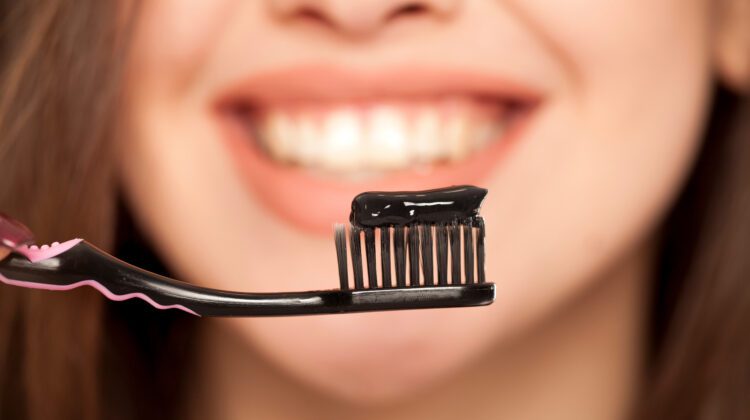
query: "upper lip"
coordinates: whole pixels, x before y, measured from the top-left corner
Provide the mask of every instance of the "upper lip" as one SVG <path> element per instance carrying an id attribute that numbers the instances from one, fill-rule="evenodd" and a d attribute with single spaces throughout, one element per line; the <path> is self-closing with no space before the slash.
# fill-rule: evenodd
<path id="1" fill-rule="evenodd" d="M 542 94 L 539 89 L 501 76 L 456 69 L 400 67 L 357 69 L 316 65 L 287 68 L 253 75 L 231 83 L 219 93 L 217 102 L 219 106 L 242 104 L 255 106 L 278 102 L 301 101 L 346 101 L 415 96 L 468 95 L 490 98 L 523 105 L 533 105 L 540 101 Z"/>

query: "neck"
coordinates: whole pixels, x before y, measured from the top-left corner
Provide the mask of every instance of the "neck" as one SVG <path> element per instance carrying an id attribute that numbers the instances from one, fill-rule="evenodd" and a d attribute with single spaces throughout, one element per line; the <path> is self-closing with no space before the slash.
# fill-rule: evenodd
<path id="1" fill-rule="evenodd" d="M 326 418 L 397 419 L 430 418 L 491 418 L 576 420 L 599 419 L 624 419 L 630 410 L 640 378 L 644 328 L 645 288 L 650 278 L 650 252 L 630 259 L 608 273 L 589 290 L 579 296 L 545 321 L 511 343 L 504 343 L 486 354 L 471 367 L 457 374 L 423 395 L 388 407 L 357 407 L 333 400 L 299 384 L 262 360 L 248 345 L 220 320 L 209 320 L 202 332 L 200 360 L 195 377 L 202 386 L 194 387 L 186 401 L 193 401 L 186 408 L 192 418 L 242 419 L 251 418 L 302 419 Z"/>

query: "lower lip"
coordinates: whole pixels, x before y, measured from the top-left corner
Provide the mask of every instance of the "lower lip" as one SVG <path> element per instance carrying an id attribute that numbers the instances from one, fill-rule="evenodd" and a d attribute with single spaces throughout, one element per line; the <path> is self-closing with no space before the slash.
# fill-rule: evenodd
<path id="1" fill-rule="evenodd" d="M 501 164 L 528 124 L 533 110 L 525 110 L 499 138 L 491 142 L 488 147 L 477 151 L 462 161 L 437 165 L 424 168 L 400 170 L 377 178 L 360 181 L 338 181 L 333 178 L 324 178 L 314 174 L 302 167 L 287 166 L 275 162 L 264 153 L 239 120 L 225 112 L 218 111 L 222 136 L 236 167 L 248 188 L 271 211 L 285 221 L 299 228 L 312 233 L 330 235 L 334 224 L 348 221 L 352 198 L 363 191 L 404 191 L 429 189 L 461 184 L 482 185 L 496 167 Z"/>

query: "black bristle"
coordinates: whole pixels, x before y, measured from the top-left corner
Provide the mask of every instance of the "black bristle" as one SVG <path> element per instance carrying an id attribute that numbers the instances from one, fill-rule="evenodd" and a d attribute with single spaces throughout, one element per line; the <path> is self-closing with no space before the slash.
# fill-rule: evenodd
<path id="1" fill-rule="evenodd" d="M 391 257 L 390 259 L 391 251 L 390 240 L 391 236 L 389 227 L 384 227 L 380 229 L 381 237 L 380 235 L 381 255 L 381 267 L 382 287 L 387 288 L 392 287 L 391 278 Z"/>
<path id="2" fill-rule="evenodd" d="M 434 225 L 413 225 L 406 227 L 380 227 L 380 250 L 381 288 L 393 288 L 392 270 L 395 264 L 396 287 L 420 287 L 420 272 L 424 279 L 424 286 L 441 286 L 462 284 L 464 279 L 466 284 L 485 283 L 485 226 L 482 218 L 478 217 L 461 222 L 441 223 Z M 350 251 L 354 281 L 354 289 L 378 288 L 378 260 L 375 228 L 350 227 Z M 341 289 L 345 290 L 349 289 L 346 253 L 346 228 L 342 225 L 335 225 L 335 239 Z M 367 268 L 367 286 L 365 286 L 364 263 Z M 364 230 L 364 257 L 361 243 Z M 450 271 L 447 265 L 450 259 Z M 433 248 L 438 255 L 433 255 Z"/>
<path id="3" fill-rule="evenodd" d="M 434 285 L 433 266 L 433 257 L 432 234 L 432 229 L 431 225 L 419 225 L 419 232 L 421 243 L 422 269 L 425 281 L 425 285 L 428 286 Z"/>
<path id="4" fill-rule="evenodd" d="M 348 290 L 347 256 L 346 232 L 344 224 L 336 224 L 334 227 L 334 235 L 338 266 L 341 290 Z"/>
<path id="5" fill-rule="evenodd" d="M 483 218 L 477 216 L 476 220 L 477 230 L 477 244 L 476 248 L 477 262 L 477 269 L 478 283 L 485 283 L 485 250 L 484 246 L 485 236 L 485 226 Z"/>
<path id="6" fill-rule="evenodd" d="M 364 228 L 365 236 L 365 251 L 367 263 L 368 277 L 368 284 L 369 288 L 377 288 L 377 272 L 376 267 L 377 263 L 376 258 L 376 249 L 374 229 L 372 228 Z"/>
<path id="7" fill-rule="evenodd" d="M 460 226 L 454 221 L 449 227 L 449 234 L 451 257 L 451 284 L 461 284 L 461 247 Z"/>
<path id="8" fill-rule="evenodd" d="M 354 285 L 355 289 L 364 289 L 363 278 L 362 256 L 361 249 L 361 237 L 360 233 L 362 229 L 352 225 L 350 233 L 350 239 L 351 255 L 354 278 Z"/>
<path id="9" fill-rule="evenodd" d="M 474 281 L 474 257 L 473 234 L 473 230 L 471 220 L 469 220 L 462 226 L 464 241 L 464 261 L 466 284 L 472 284 Z"/>
<path id="10" fill-rule="evenodd" d="M 436 238 L 437 262 L 438 284 L 442 286 L 447 285 L 447 278 L 448 270 L 447 266 L 448 262 L 448 247 L 447 228 L 445 224 L 440 223 L 436 225 Z"/>
<path id="11" fill-rule="evenodd" d="M 419 271 L 420 273 L 419 252 L 419 235 L 417 225 L 413 225 L 408 228 L 409 263 L 410 265 L 410 276 L 409 280 L 411 286 L 418 287 L 420 284 Z"/>
<path id="12" fill-rule="evenodd" d="M 406 287 L 406 255 L 405 232 L 406 227 L 394 227 L 394 243 L 395 263 L 397 287 Z"/>
<path id="13" fill-rule="evenodd" d="M 425 293 L 430 293 L 479 286 L 486 281 L 485 224 L 479 213 L 479 206 L 488 190 L 465 185 L 414 192 L 389 192 L 375 191 L 362 193 L 353 198 L 348 227 L 335 225 L 335 236 L 341 289 L 358 291 L 352 296 L 361 296 L 360 291 L 370 293 L 419 293 L 419 290 L 392 290 L 426 287 Z M 495 286 L 490 283 L 481 286 Z"/>

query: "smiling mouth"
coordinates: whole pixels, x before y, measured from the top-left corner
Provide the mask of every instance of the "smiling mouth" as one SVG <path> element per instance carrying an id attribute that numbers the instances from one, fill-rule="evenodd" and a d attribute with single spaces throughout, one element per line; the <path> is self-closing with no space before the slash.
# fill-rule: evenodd
<path id="1" fill-rule="evenodd" d="M 219 123 L 228 152 L 250 192 L 275 214 L 305 230 L 329 234 L 332 223 L 347 220 L 350 201 L 358 193 L 370 190 L 420 190 L 462 184 L 484 185 L 488 176 L 522 133 L 541 102 L 540 95 L 497 78 L 445 71 L 350 71 L 327 68 L 299 68 L 257 77 L 230 87 L 215 103 Z"/>
<path id="2" fill-rule="evenodd" d="M 473 95 L 443 95 L 439 97 L 397 97 L 361 100 L 325 101 L 278 101 L 265 105 L 238 103 L 233 109 L 233 116 L 247 135 L 247 140 L 267 158 L 280 165 L 304 169 L 312 175 L 355 181 L 386 176 L 395 172 L 415 169 L 424 171 L 464 161 L 495 143 L 504 141 L 505 135 L 526 109 L 523 103 Z"/>

